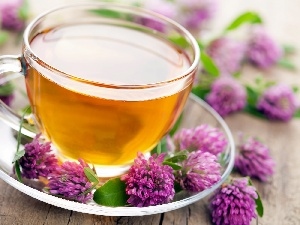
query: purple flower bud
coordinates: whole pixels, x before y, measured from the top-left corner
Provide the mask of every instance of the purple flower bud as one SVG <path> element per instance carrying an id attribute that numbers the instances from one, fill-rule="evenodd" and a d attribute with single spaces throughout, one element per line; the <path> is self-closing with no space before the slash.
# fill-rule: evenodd
<path id="1" fill-rule="evenodd" d="M 242 175 L 248 176 L 260 179 L 260 180 L 265 181 L 274 173 L 274 169 L 275 163 L 273 159 L 271 158 L 269 149 L 267 146 L 260 142 L 255 138 L 251 137 L 246 140 L 242 145 L 238 147 L 239 151 L 236 157 L 235 162 L 235 168 L 239 170 Z"/>
<path id="2" fill-rule="evenodd" d="M 170 18 L 174 19 L 174 18 L 176 14 L 176 10 L 177 10 L 175 6 L 176 5 L 171 2 L 162 0 L 148 0 L 144 3 L 143 7 L 147 9 L 155 12 Z M 156 20 L 149 18 L 144 18 L 141 22 L 143 25 L 161 32 L 164 32 L 165 28 L 165 24 L 162 23 Z"/>
<path id="3" fill-rule="evenodd" d="M 14 97 L 14 95 L 13 94 L 9 94 L 11 95 L 0 96 L 0 100 L 2 100 L 6 105 L 10 106 L 12 101 L 13 101 Z"/>
<path id="4" fill-rule="evenodd" d="M 206 100 L 210 106 L 216 110 L 221 116 L 225 116 L 231 113 L 242 110 L 245 107 L 246 103 L 246 93 L 245 89 L 242 85 L 232 78 L 228 77 L 220 77 L 220 78 L 213 82 L 210 93 L 206 96 Z"/>
<path id="5" fill-rule="evenodd" d="M 142 207 L 158 205 L 170 202 L 173 198 L 175 194 L 174 185 L 174 180 L 173 169 L 169 166 L 162 164 L 164 159 L 164 154 L 157 155 L 153 155 L 147 160 L 142 153 L 139 153 L 137 158 L 134 161 L 134 163 L 129 170 L 127 174 L 124 174 L 121 178 L 126 184 L 126 192 L 129 197 L 128 203 L 133 206 Z"/>
<path id="6" fill-rule="evenodd" d="M 0 100 L 2 100 L 6 105 L 10 106 L 14 98 L 14 87 L 11 82 L 6 82 L 8 83 L 1 84 L 0 87 L 0 92 L 2 92 L 2 94 L 0 94 Z M 0 78 L 1 80 L 1 75 Z"/>
<path id="7" fill-rule="evenodd" d="M 31 143 L 28 143 L 24 145 L 25 154 L 24 156 L 20 158 L 19 162 L 22 169 L 22 176 L 27 178 L 30 179 L 36 179 L 40 177 L 46 177 L 56 169 L 57 165 L 57 160 L 54 154 L 51 153 L 51 147 L 50 142 L 43 143 L 39 141 L 39 139 L 40 135 L 37 135 L 33 140 Z"/>
<path id="8" fill-rule="evenodd" d="M 276 43 L 273 39 L 263 28 L 264 27 L 256 27 L 252 32 L 251 37 L 249 43 L 247 55 L 250 62 L 256 66 L 265 69 L 270 67 L 277 63 L 279 59 L 280 59 L 282 55 L 282 51 L 278 43 Z"/>
<path id="9" fill-rule="evenodd" d="M 20 17 L 20 8 L 22 7 L 23 1 L 24 0 L 2 0 L 0 3 L 0 21 L 3 29 L 19 31 L 23 29 L 25 25 L 25 21 Z"/>
<path id="10" fill-rule="evenodd" d="M 90 200 L 93 196 L 90 189 L 91 189 L 92 185 L 89 181 L 84 172 L 84 167 L 89 167 L 87 163 L 85 163 L 82 159 L 78 159 L 79 163 L 66 161 L 54 171 L 49 176 L 48 190 L 50 194 L 57 195 L 67 199 L 83 203 L 85 203 Z"/>
<path id="11" fill-rule="evenodd" d="M 221 173 L 220 171 L 221 167 L 217 160 L 216 156 L 208 152 L 203 152 L 199 150 L 189 153 L 188 157 L 182 164 L 182 169 L 176 172 L 176 180 L 180 185 L 184 189 L 193 192 L 199 192 L 209 188 L 221 179 Z"/>
<path id="12" fill-rule="evenodd" d="M 222 75 L 231 75 L 239 71 L 241 67 L 242 62 L 245 56 L 246 50 L 246 45 L 243 43 L 236 40 L 225 37 L 223 37 L 213 41 L 208 45 L 207 50 L 207 54 L 212 57 L 212 58 L 218 67 Z"/>
<path id="13" fill-rule="evenodd" d="M 178 14 L 176 18 L 178 22 L 191 31 L 196 31 L 202 28 L 215 14 L 218 5 L 216 0 L 177 0 L 176 4 L 178 5 L 179 10 Z"/>
<path id="14" fill-rule="evenodd" d="M 250 225 L 252 219 L 257 217 L 256 212 L 256 205 L 255 201 L 258 197 L 255 187 L 248 185 L 248 179 L 244 178 L 237 178 L 233 179 L 228 183 L 223 184 L 215 193 L 210 200 L 210 205 L 212 218 L 212 222 L 217 225 Z"/>
<path id="15" fill-rule="evenodd" d="M 166 0 L 146 0 L 143 6 L 146 8 L 161 14 L 170 18 L 176 21 L 185 27 L 189 30 L 193 32 L 198 32 L 203 26 L 205 24 L 213 17 L 216 11 L 217 5 L 217 0 L 177 0 L 176 3 Z M 156 21 L 148 20 L 147 21 L 148 26 L 161 31 L 161 25 L 152 23 Z"/>
<path id="16" fill-rule="evenodd" d="M 297 109 L 298 105 L 297 101 L 292 89 L 288 86 L 284 84 L 279 84 L 277 85 L 269 87 L 271 88 L 266 89 L 258 101 L 257 105 L 257 109 L 264 113 L 269 119 L 273 120 L 277 120 L 288 121 L 292 118 L 294 114 Z"/>
<path id="17" fill-rule="evenodd" d="M 223 132 L 217 128 L 214 128 L 206 124 L 190 129 L 182 129 L 175 134 L 174 137 L 175 151 L 186 150 L 190 151 L 200 150 L 203 152 L 208 152 L 212 154 L 217 155 L 225 150 L 228 143 L 226 138 Z"/>

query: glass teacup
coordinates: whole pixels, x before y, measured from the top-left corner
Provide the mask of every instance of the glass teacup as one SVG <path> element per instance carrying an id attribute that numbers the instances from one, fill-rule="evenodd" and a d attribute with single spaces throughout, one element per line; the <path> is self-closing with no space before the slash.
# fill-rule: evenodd
<path id="1" fill-rule="evenodd" d="M 41 133 L 53 144 L 62 160 L 76 160 L 81 158 L 95 166 L 102 176 L 112 176 L 124 172 L 133 161 L 138 152 L 148 153 L 171 128 L 182 111 L 191 89 L 199 61 L 199 49 L 196 41 L 188 31 L 174 21 L 155 13 L 139 8 L 126 5 L 107 3 L 98 4 L 81 4 L 71 5 L 52 10 L 43 14 L 30 23 L 23 34 L 23 50 L 21 56 L 1 56 L 0 61 L 0 84 L 5 82 L 9 77 L 18 72 L 25 76 L 26 87 L 35 122 Z M 1 103 L 1 117 L 11 124 L 15 129 L 19 126 L 9 110 Z M 24 130 L 24 134 L 34 136 L 29 132 Z"/>

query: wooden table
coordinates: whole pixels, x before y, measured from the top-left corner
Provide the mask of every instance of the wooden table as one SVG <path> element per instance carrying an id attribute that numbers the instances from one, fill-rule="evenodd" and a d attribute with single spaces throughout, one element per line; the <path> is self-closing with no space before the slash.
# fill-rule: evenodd
<path id="1" fill-rule="evenodd" d="M 300 119 L 295 119 L 287 123 L 265 121 L 243 113 L 239 113 L 225 118 L 235 137 L 239 131 L 260 137 L 270 148 L 276 163 L 276 172 L 271 181 L 267 183 L 255 182 L 264 203 L 265 211 L 264 217 L 258 219 L 258 224 L 267 225 L 300 225 L 300 219 L 300 134 Z M 206 203 L 203 200 L 188 206 L 168 213 L 139 217 L 113 217 L 97 216 L 70 211 L 52 206 L 31 198 L 8 185 L 0 179 L 0 225 L 28 225 L 51 224 L 55 225 L 66 224 L 70 225 L 75 224 L 91 225 L 96 224 L 160 224 L 164 225 L 173 224 L 183 224 L 200 225 L 211 224 Z M 292 44 L 300 49 L 300 0 L 267 0 L 263 1 L 259 0 L 246 1 L 236 0 L 227 0 L 220 3 L 220 11 L 212 28 L 217 31 L 226 25 L 233 17 L 246 10 L 254 10 L 260 13 L 266 23 L 266 27 L 275 38 L 281 42 Z M 292 72 L 279 68 L 275 68 L 265 72 L 267 77 L 300 86 L 300 77 L 298 72 Z M 30 0 L 34 14 L 56 5 L 60 4 L 64 1 L 52 0 Z M 0 54 L 8 54 L 19 53 L 19 46 L 13 46 L 13 41 L 10 45 L 0 48 Z M 259 72 L 251 68 L 247 68 L 243 76 L 254 78 Z M 300 68 L 299 52 L 293 61 Z"/>

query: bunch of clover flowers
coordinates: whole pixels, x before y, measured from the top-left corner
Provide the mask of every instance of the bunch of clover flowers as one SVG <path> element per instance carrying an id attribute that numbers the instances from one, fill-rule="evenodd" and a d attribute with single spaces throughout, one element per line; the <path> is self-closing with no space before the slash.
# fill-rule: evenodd
<path id="1" fill-rule="evenodd" d="M 87 203 L 93 199 L 97 203 L 101 205 L 107 205 L 103 192 L 109 191 L 114 184 L 113 193 L 117 185 L 117 192 L 122 194 L 116 198 L 124 200 L 115 204 L 106 206 L 128 206 L 143 207 L 159 205 L 171 202 L 176 194 L 175 187 L 176 185 L 180 186 L 180 191 L 184 190 L 188 192 L 195 193 L 205 190 L 220 181 L 221 177 L 221 166 L 218 161 L 219 155 L 227 148 L 227 142 L 223 133 L 216 128 L 211 127 L 207 125 L 202 125 L 195 128 L 179 130 L 175 136 L 171 138 L 171 142 L 184 142 L 185 148 L 190 149 L 188 145 L 193 145 L 194 150 L 178 149 L 164 153 L 156 153 L 147 158 L 142 153 L 138 153 L 137 157 L 128 172 L 120 177 L 112 179 L 105 183 L 100 185 L 99 178 L 94 169 L 89 166 L 83 159 L 79 159 L 78 162 L 72 162 L 66 161 L 60 164 L 52 152 L 50 143 L 43 140 L 42 141 L 39 134 L 29 143 L 24 146 L 24 154 L 17 160 L 21 176 L 28 179 L 38 179 L 42 177 L 47 180 L 45 188 L 43 190 L 48 193 L 66 199 L 83 203 Z M 211 149 L 208 149 L 209 141 L 211 141 Z M 198 147 L 194 146 L 196 142 Z M 180 136 L 180 140 L 176 137 Z"/>
<path id="2" fill-rule="evenodd" d="M 206 70 L 204 74 L 207 80 L 199 80 L 199 84 L 195 84 L 193 90 L 194 94 L 203 99 L 223 117 L 236 112 L 244 111 L 256 116 L 270 120 L 284 121 L 285 122 L 289 121 L 298 114 L 300 110 L 298 101 L 296 95 L 297 88 L 282 83 L 278 83 L 270 81 L 264 81 L 262 76 L 256 78 L 252 84 L 243 84 L 243 83 L 239 76 L 235 76 L 235 72 L 238 72 L 241 68 L 243 58 L 241 55 L 229 57 L 229 59 L 220 56 L 222 51 L 227 49 L 234 48 L 232 42 L 236 45 L 240 44 L 226 37 L 222 37 L 213 41 L 208 45 L 206 50 L 219 73 L 211 75 Z M 266 59 L 268 67 L 270 67 L 280 60 L 280 55 L 273 53 L 269 48 L 265 47 L 265 52 L 260 54 L 267 57 L 276 55 L 276 59 Z M 207 85 L 203 87 L 203 82 L 208 81 Z M 252 51 L 257 51 L 262 48 L 252 49 Z M 268 39 L 270 43 L 271 42 L 275 47 L 275 43 Z M 258 59 L 264 59 L 261 55 Z M 237 51 L 241 54 L 242 50 Z"/>
<path id="3" fill-rule="evenodd" d="M 217 183 L 221 177 L 221 166 L 218 159 L 227 147 L 228 143 L 222 131 L 206 124 L 188 129 L 184 128 L 176 132 L 174 136 L 169 138 L 168 143 L 169 153 L 156 153 L 147 158 L 140 152 L 127 173 L 118 178 L 114 178 L 101 185 L 98 177 L 94 169 L 81 159 L 76 162 L 69 162 L 59 163 L 52 152 L 50 143 L 43 140 L 38 135 L 29 143 L 24 146 L 24 153 L 18 160 L 22 176 L 31 179 L 42 177 L 48 179 L 44 192 L 66 199 L 87 204 L 93 199 L 96 203 L 106 206 L 128 206 L 143 207 L 159 205 L 171 202 L 178 190 L 193 193 L 201 192 Z M 217 189 L 210 199 L 210 207 L 213 224 L 250 224 L 251 220 L 257 216 L 255 210 L 259 197 L 254 186 L 250 185 L 246 178 L 235 179 L 229 179 Z M 175 186 L 180 186 L 175 192 Z M 111 198 L 116 199 L 111 203 Z"/>
<path id="4" fill-rule="evenodd" d="M 95 173 L 84 160 L 80 159 L 77 161 L 80 163 L 65 161 L 67 162 L 60 163 L 56 156 L 51 148 L 51 143 L 45 141 L 41 138 L 41 134 L 38 134 L 31 142 L 24 145 L 24 149 L 21 151 L 17 150 L 14 161 L 15 162 L 14 171 L 21 182 L 23 178 L 30 179 L 38 179 L 47 180 L 44 190 L 46 192 L 66 199 L 84 203 L 88 202 L 92 197 L 92 189 L 99 183 L 97 179 L 90 178 Z"/>
<path id="5" fill-rule="evenodd" d="M 274 66 L 283 66 L 287 69 L 295 69 L 295 66 L 289 61 L 288 57 L 291 52 L 277 42 L 267 30 L 263 23 L 263 19 L 255 12 L 245 12 L 238 16 L 224 29 L 222 34 L 212 39 L 198 38 L 199 44 L 202 51 L 201 62 L 203 67 L 200 71 L 200 75 L 194 84 L 192 92 L 204 100 L 223 117 L 236 112 L 246 112 L 256 116 L 270 120 L 284 121 L 285 122 L 289 121 L 294 117 L 299 117 L 300 113 L 299 103 L 293 90 L 298 89 L 279 83 L 271 86 L 267 86 L 263 89 L 258 90 L 249 86 L 248 79 L 243 79 L 243 69 L 245 65 L 255 67 L 259 72 L 262 75 Z M 247 35 L 243 36 L 235 35 L 235 31 L 244 24 L 249 23 L 249 18 L 257 23 L 250 23 L 247 30 Z"/>
<path id="6" fill-rule="evenodd" d="M 175 133 L 174 137 L 169 137 L 168 142 L 168 154 L 164 153 L 158 155 L 154 154 L 147 160 L 141 153 L 137 158 L 127 174 L 122 176 L 121 180 L 125 181 L 126 187 L 126 194 L 130 196 L 127 202 L 131 205 L 139 207 L 146 206 L 157 205 L 170 202 L 173 198 L 175 194 L 175 185 L 180 190 L 184 190 L 191 193 L 195 193 L 200 192 L 211 187 L 221 180 L 221 166 L 218 161 L 218 157 L 226 148 L 228 144 L 223 132 L 216 128 L 205 124 L 189 129 L 184 128 Z"/>

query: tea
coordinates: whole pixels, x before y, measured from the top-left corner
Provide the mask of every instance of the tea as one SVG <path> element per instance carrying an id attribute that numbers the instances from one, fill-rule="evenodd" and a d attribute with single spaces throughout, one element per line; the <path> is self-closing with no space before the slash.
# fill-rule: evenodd
<path id="1" fill-rule="evenodd" d="M 134 85 L 145 85 L 168 81 L 181 76 L 190 67 L 190 62 L 188 58 L 183 52 L 168 41 L 137 29 L 132 29 L 116 25 L 92 23 L 90 24 L 70 24 L 49 29 L 36 35 L 31 41 L 30 45 L 32 50 L 41 60 L 57 70 L 64 73 L 61 80 L 54 80 L 46 73 L 42 73 L 29 66 L 26 75 L 27 92 L 38 124 L 43 133 L 56 147 L 63 156 L 72 159 L 84 158 L 87 162 L 99 165 L 122 165 L 132 162 L 138 151 L 147 152 L 153 148 L 172 126 L 180 113 L 190 91 L 191 84 L 181 84 L 177 91 L 161 88 L 159 92 L 152 93 L 143 88 L 136 89 Z M 88 89 L 79 89 L 75 86 L 65 84 L 63 78 L 66 77 L 95 85 L 95 86 L 107 88 L 104 96 L 89 94 Z M 115 92 L 119 89 L 117 85 L 128 85 L 126 93 L 120 97 L 116 97 Z"/>

